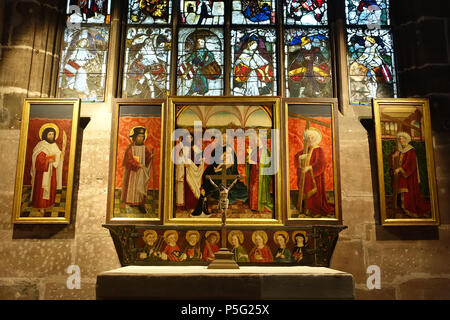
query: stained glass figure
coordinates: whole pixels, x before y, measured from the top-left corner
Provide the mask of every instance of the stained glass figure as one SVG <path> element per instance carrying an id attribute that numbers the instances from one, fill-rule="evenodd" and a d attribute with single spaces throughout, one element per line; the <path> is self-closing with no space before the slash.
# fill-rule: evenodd
<path id="1" fill-rule="evenodd" d="M 370 29 L 374 29 L 379 26 L 385 26 L 390 24 L 389 19 L 389 0 L 346 0 L 346 10 L 347 24 L 360 25 L 367 25 Z"/>
<path id="2" fill-rule="evenodd" d="M 349 67 L 350 89 L 350 98 L 352 103 L 370 103 L 371 98 L 376 97 L 380 98 L 385 97 L 395 97 L 396 93 L 395 80 L 395 72 L 393 55 L 392 38 L 389 30 L 364 30 L 348 28 Z"/>
<path id="3" fill-rule="evenodd" d="M 275 24 L 275 0 L 268 1 L 254 0 L 238 0 L 240 1 L 233 0 L 232 5 L 232 24 Z"/>
<path id="4" fill-rule="evenodd" d="M 128 24 L 146 24 L 161 23 L 165 24 L 170 23 L 172 6 L 172 1 L 168 0 L 129 0 L 128 7 Z"/>
<path id="5" fill-rule="evenodd" d="M 63 49 L 60 65 L 59 92 L 59 97 L 78 97 L 85 101 L 103 101 L 104 97 L 104 88 L 106 69 L 109 29 L 106 27 L 94 27 L 96 28 L 65 29 Z"/>
<path id="6" fill-rule="evenodd" d="M 220 29 L 198 29 L 186 28 L 179 31 L 178 53 L 177 90 L 177 94 L 190 96 L 195 95 L 204 96 L 219 95 L 223 95 L 223 31 Z"/>
<path id="7" fill-rule="evenodd" d="M 242 96 L 271 95 L 276 95 L 276 36 L 275 30 L 269 29 L 265 30 L 232 30 L 232 74 L 231 87 L 233 95 Z"/>
<path id="8" fill-rule="evenodd" d="M 287 97 L 332 97 L 332 77 L 329 39 L 327 30 L 319 29 L 300 30 L 296 29 L 287 29 L 285 33 L 285 66 L 287 83 L 286 90 Z"/>
<path id="9" fill-rule="evenodd" d="M 170 76 L 169 78 L 171 49 L 171 28 L 138 28 L 130 27 L 127 32 L 126 51 L 125 55 L 123 97 L 149 98 L 163 98 L 169 90 Z"/>
<path id="10" fill-rule="evenodd" d="M 111 0 L 67 0 L 67 10 L 68 22 L 72 24 L 93 23 L 102 24 L 110 22 L 110 4 Z"/>
<path id="11" fill-rule="evenodd" d="M 224 25 L 224 8 L 225 6 L 224 1 L 210 0 L 180 0 L 180 19 L 181 23 L 191 25 Z"/>
<path id="12" fill-rule="evenodd" d="M 327 0 L 284 0 L 284 20 L 285 24 L 292 25 L 325 25 L 328 23 L 327 12 Z"/>

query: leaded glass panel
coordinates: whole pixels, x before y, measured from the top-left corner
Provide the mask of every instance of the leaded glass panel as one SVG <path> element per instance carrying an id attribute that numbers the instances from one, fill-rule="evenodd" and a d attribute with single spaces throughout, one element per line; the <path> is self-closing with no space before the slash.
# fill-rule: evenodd
<path id="1" fill-rule="evenodd" d="M 59 97 L 78 97 L 85 101 L 103 101 L 104 97 L 104 88 L 106 69 L 109 28 L 105 27 L 86 27 L 78 29 L 65 29 L 63 48 L 61 56 L 59 84 Z"/>
<path id="2" fill-rule="evenodd" d="M 284 0 L 284 23 L 288 25 L 327 25 L 328 21 L 327 12 L 327 0 Z"/>
<path id="3" fill-rule="evenodd" d="M 180 28 L 178 38 L 177 94 L 190 96 L 194 95 L 205 96 L 217 96 L 223 94 L 224 55 L 223 50 L 223 30 L 218 28 L 211 28 L 207 29 L 199 28 Z"/>
<path id="4" fill-rule="evenodd" d="M 275 0 L 268 1 L 254 0 L 232 0 L 232 24 L 275 24 Z"/>
<path id="5" fill-rule="evenodd" d="M 152 24 L 154 23 L 167 24 L 171 22 L 172 5 L 172 1 L 168 0 L 129 0 L 128 7 L 128 24 Z"/>
<path id="6" fill-rule="evenodd" d="M 110 22 L 110 4 L 111 0 L 67 0 L 67 6 L 66 11 L 68 22 L 71 24 L 80 24 L 91 23 L 102 24 Z"/>
<path id="7" fill-rule="evenodd" d="M 389 30 L 377 29 L 376 30 L 349 28 L 347 41 L 348 47 L 348 60 L 350 92 L 350 99 L 351 103 L 370 103 L 371 98 L 393 97 L 396 95 L 395 78 L 395 70 L 393 52 L 392 36 Z"/>
<path id="8" fill-rule="evenodd" d="M 346 10 L 347 24 L 352 25 L 366 25 L 371 29 L 375 29 L 376 27 L 390 25 L 389 16 L 389 0 L 346 0 Z"/>
<path id="9" fill-rule="evenodd" d="M 232 42 L 232 74 L 231 85 L 232 95 L 241 96 L 255 96 L 259 95 L 266 96 L 272 96 L 277 94 L 276 71 L 277 73 L 276 54 L 276 31 L 273 29 L 241 29 L 237 30 L 232 30 L 231 36 Z"/>
<path id="10" fill-rule="evenodd" d="M 180 19 L 181 23 L 191 25 L 224 25 L 224 17 L 225 5 L 224 1 L 210 0 L 194 0 L 196 1 L 188 0 L 180 0 Z"/>
<path id="11" fill-rule="evenodd" d="M 170 71 L 171 41 L 171 28 L 147 28 L 129 27 L 127 34 L 124 71 L 123 93 L 123 97 L 146 98 L 163 98 L 168 93 L 169 89 L 170 79 L 169 75 Z"/>
<path id="12" fill-rule="evenodd" d="M 287 29 L 285 32 L 285 61 L 286 83 L 286 97 L 332 97 L 333 93 L 332 88 L 332 68 L 330 52 L 330 48 L 329 33 L 327 29 Z"/>

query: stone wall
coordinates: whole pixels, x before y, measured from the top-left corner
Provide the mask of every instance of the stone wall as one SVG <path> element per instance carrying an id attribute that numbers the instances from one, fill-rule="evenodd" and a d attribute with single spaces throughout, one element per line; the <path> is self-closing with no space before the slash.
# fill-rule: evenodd
<path id="1" fill-rule="evenodd" d="M 0 2 L 0 14 L 4 12 L 5 19 L 1 28 L 0 80 L 0 257 L 0 299 L 94 299 L 97 274 L 120 266 L 109 232 L 101 226 L 105 221 L 108 179 L 108 164 L 106 160 L 109 154 L 112 89 L 108 90 L 105 103 L 82 104 L 81 116 L 87 124 L 80 138 L 75 179 L 74 209 L 72 224 L 65 226 L 43 225 L 12 225 L 11 221 L 22 101 L 24 97 L 55 97 L 55 82 L 62 24 L 56 22 L 63 17 L 62 1 L 53 0 L 37 1 L 30 0 L 14 1 Z M 331 264 L 332 268 L 352 273 L 355 278 L 357 299 L 450 299 L 450 210 L 448 196 L 450 192 L 449 162 L 447 156 L 450 152 L 450 101 L 448 75 L 450 64 L 450 19 L 441 15 L 450 12 L 448 1 L 441 1 L 446 8 L 425 5 L 424 1 L 408 1 L 409 7 L 394 8 L 397 42 L 396 50 L 400 83 L 400 97 L 427 97 L 431 99 L 437 178 L 441 223 L 440 227 L 383 227 L 378 224 L 379 216 L 372 114 L 371 107 L 346 107 L 339 119 L 343 220 L 350 227 L 341 234 Z M 68 290 L 66 286 L 67 277 L 66 268 L 72 264 L 79 265 L 81 272 L 81 289 Z M 367 267 L 371 265 L 378 265 L 381 270 L 381 290 L 367 290 Z"/>

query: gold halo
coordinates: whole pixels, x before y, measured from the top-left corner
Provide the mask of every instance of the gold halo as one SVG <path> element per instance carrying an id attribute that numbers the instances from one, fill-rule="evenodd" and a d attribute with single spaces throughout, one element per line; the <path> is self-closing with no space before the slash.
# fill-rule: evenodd
<path id="1" fill-rule="evenodd" d="M 287 232 L 285 231 L 276 231 L 273 236 L 274 243 L 277 244 L 277 237 L 280 235 L 284 236 L 284 237 L 286 244 L 289 242 L 289 236 Z"/>
<path id="2" fill-rule="evenodd" d="M 263 239 L 264 245 L 267 243 L 268 239 L 267 233 L 265 231 L 261 230 L 257 230 L 252 233 L 252 242 L 256 245 L 255 237 L 259 234 Z"/>
<path id="3" fill-rule="evenodd" d="M 198 240 L 197 241 L 201 240 L 200 239 L 200 233 L 198 231 L 194 230 L 190 230 L 188 231 L 187 231 L 185 236 L 186 240 L 189 240 L 190 235 L 194 234 L 196 235 Z"/>
<path id="4" fill-rule="evenodd" d="M 306 234 L 306 231 L 296 231 L 292 233 L 292 240 L 294 244 L 295 245 L 296 245 L 296 241 L 295 238 L 299 233 L 303 234 L 305 238 L 304 244 L 305 246 L 308 240 L 308 238 Z"/>
<path id="5" fill-rule="evenodd" d="M 217 238 L 217 243 L 220 239 L 220 235 L 218 231 L 207 231 L 205 234 L 205 238 L 207 239 L 209 235 L 214 234 L 215 234 Z"/>
<path id="6" fill-rule="evenodd" d="M 147 237 L 147 235 L 151 234 L 155 236 L 156 240 L 158 236 L 157 237 L 157 232 L 154 230 L 145 230 L 143 236 L 143 238 Z"/>
<path id="7" fill-rule="evenodd" d="M 129 139 L 133 142 L 132 138 L 133 134 L 135 128 L 144 128 L 145 130 L 145 134 L 144 143 L 147 139 L 148 134 L 148 130 L 143 126 L 136 126 L 132 128 L 131 129 L 129 135 Z"/>
<path id="8" fill-rule="evenodd" d="M 171 234 L 173 233 L 174 235 L 175 233 L 176 241 L 178 241 L 178 232 L 175 230 L 167 230 L 165 231 L 163 236 L 165 241 L 167 242 L 167 237 Z"/>
<path id="9" fill-rule="evenodd" d="M 39 136 L 40 140 L 44 140 L 42 138 L 43 131 L 48 128 L 52 128 L 54 129 L 56 133 L 55 134 L 55 138 L 54 140 L 56 141 L 59 135 L 59 129 L 57 125 L 53 123 L 47 123 L 43 125 L 42 125 L 39 131 Z"/>
<path id="10" fill-rule="evenodd" d="M 237 230 L 233 230 L 228 233 L 228 241 L 231 245 L 232 243 L 232 238 L 235 234 L 238 238 L 241 245 L 242 244 L 244 240 L 244 236 L 242 232 L 243 231 Z"/>

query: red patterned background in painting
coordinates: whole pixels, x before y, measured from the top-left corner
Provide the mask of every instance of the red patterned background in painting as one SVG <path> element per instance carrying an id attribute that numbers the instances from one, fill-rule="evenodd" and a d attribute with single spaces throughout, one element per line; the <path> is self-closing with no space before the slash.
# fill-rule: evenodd
<path id="1" fill-rule="evenodd" d="M 303 136 L 302 136 L 306 126 L 306 120 L 294 118 L 289 118 L 288 123 L 288 130 L 289 138 L 288 136 L 289 150 L 289 174 L 290 190 L 298 190 L 297 179 L 297 169 L 294 164 L 295 154 L 303 150 Z M 314 127 L 318 129 L 322 132 L 322 140 L 319 145 L 323 150 L 328 164 L 325 173 L 325 186 L 327 191 L 334 190 L 333 175 L 332 146 L 332 136 L 331 129 L 314 123 L 310 123 L 310 127 Z M 331 124 L 331 118 L 323 117 L 315 117 L 314 119 Z"/>
<path id="2" fill-rule="evenodd" d="M 64 159 L 63 174 L 63 186 L 67 186 L 67 175 L 69 164 L 69 158 L 71 138 L 71 130 L 72 120 L 66 119 L 47 119 L 35 118 L 29 120 L 28 135 L 27 140 L 26 155 L 24 176 L 23 185 L 31 185 L 31 176 L 30 172 L 32 163 L 32 156 L 33 150 L 37 143 L 41 140 L 39 136 L 39 131 L 42 125 L 46 123 L 53 123 L 57 125 L 59 129 L 59 134 L 56 143 L 61 151 L 62 145 L 63 136 L 62 131 L 65 130 L 67 137 L 67 143 L 65 155 Z"/>
<path id="3" fill-rule="evenodd" d="M 119 121 L 117 153 L 116 171 L 115 188 L 121 188 L 123 179 L 124 169 L 122 165 L 124 154 L 128 146 L 131 142 L 129 135 L 132 128 L 136 126 L 144 126 L 147 130 L 147 137 L 145 144 L 150 153 L 153 147 L 155 154 L 154 162 L 155 164 L 155 189 L 159 189 L 160 163 L 160 153 L 161 131 L 161 118 L 157 117 L 120 117 Z M 152 178 L 149 180 L 149 189 L 153 188 Z M 152 170 L 151 168 L 150 175 L 152 177 Z"/>

